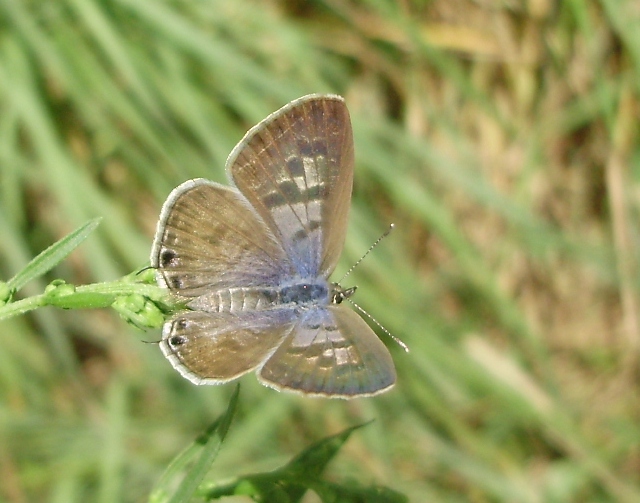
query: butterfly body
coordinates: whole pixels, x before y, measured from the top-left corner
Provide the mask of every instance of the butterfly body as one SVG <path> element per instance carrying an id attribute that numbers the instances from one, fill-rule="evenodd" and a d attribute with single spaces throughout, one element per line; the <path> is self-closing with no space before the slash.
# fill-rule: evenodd
<path id="1" fill-rule="evenodd" d="M 327 305 L 330 301 L 328 286 L 322 282 L 316 283 L 303 282 L 290 285 L 277 287 L 242 287 L 224 288 L 197 298 L 186 305 L 193 309 L 214 312 L 227 312 L 258 311 L 286 307 L 302 309 L 317 305 Z"/>
<path id="2" fill-rule="evenodd" d="M 160 349 L 181 374 L 196 384 L 216 384 L 228 382 L 254 369 L 265 386 L 319 396 L 346 398 L 374 395 L 392 387 L 396 377 L 390 354 L 368 325 L 357 314 L 340 303 L 356 291 L 327 281 L 338 260 L 344 242 L 353 178 L 353 142 L 348 112 L 341 97 L 330 95 L 310 95 L 290 103 L 250 130 L 229 156 L 227 167 L 232 187 L 201 179 L 187 181 L 172 191 L 163 207 L 151 255 L 152 265 L 158 269 L 158 283 L 185 299 L 187 308 L 165 324 Z"/>

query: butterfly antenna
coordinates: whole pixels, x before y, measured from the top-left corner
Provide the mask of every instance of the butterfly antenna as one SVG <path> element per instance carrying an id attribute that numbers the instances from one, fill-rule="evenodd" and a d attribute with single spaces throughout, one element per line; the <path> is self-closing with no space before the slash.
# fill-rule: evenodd
<path id="1" fill-rule="evenodd" d="M 389 235 L 394 228 L 396 224 L 391 223 L 388 228 L 370 247 L 363 255 L 363 256 L 352 265 L 343 276 L 337 283 L 341 284 L 346 277 L 354 270 L 373 249 L 385 238 Z"/>
<path id="2" fill-rule="evenodd" d="M 405 352 L 409 352 L 409 348 L 405 343 L 395 336 L 388 330 L 370 314 L 350 299 L 346 297 L 346 300 L 352 304 L 357 310 L 368 318 L 377 326 L 388 336 L 396 342 Z"/>

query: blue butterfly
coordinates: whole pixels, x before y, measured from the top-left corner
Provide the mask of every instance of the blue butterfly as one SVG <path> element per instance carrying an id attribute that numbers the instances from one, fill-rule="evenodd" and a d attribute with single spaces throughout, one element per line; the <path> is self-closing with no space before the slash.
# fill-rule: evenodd
<path id="1" fill-rule="evenodd" d="M 160 348 L 177 371 L 195 384 L 222 384 L 255 370 L 261 383 L 273 388 L 319 396 L 345 398 L 374 395 L 390 389 L 397 379 L 390 353 L 364 320 L 341 302 L 355 291 L 328 281 L 344 245 L 353 181 L 354 154 L 350 117 L 343 98 L 333 95 L 309 95 L 291 102 L 252 128 L 232 151 L 226 165 L 232 187 L 201 179 L 188 180 L 172 191 L 162 209 L 151 253 L 151 265 L 157 269 L 157 282 L 187 301 L 187 308 L 165 323 Z"/>

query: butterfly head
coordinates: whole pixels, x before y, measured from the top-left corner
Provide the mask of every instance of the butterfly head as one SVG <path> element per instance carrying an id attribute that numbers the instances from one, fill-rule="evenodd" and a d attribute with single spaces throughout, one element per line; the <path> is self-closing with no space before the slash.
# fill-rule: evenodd
<path id="1" fill-rule="evenodd" d="M 340 284 L 336 283 L 331 283 L 331 304 L 340 304 L 344 300 L 350 297 L 356 292 L 357 286 L 355 286 L 345 289 Z"/>

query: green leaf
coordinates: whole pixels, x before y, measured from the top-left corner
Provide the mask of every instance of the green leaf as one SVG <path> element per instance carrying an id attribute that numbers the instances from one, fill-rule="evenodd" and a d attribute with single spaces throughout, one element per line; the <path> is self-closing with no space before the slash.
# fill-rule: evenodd
<path id="1" fill-rule="evenodd" d="M 240 495 L 248 495 L 256 500 L 283 503 L 295 503 L 300 501 L 308 490 L 313 490 L 325 503 L 346 502 L 404 503 L 409 500 L 403 495 L 386 487 L 378 486 L 366 487 L 351 481 L 339 484 L 323 480 L 321 475 L 327 465 L 342 447 L 353 431 L 370 423 L 364 423 L 347 429 L 335 435 L 323 439 L 309 447 L 286 465 L 272 472 L 247 475 L 227 484 L 216 486 L 206 493 L 205 500 L 209 501 L 223 496 Z"/>
<path id="2" fill-rule="evenodd" d="M 354 431 L 370 424 L 370 422 L 354 426 L 332 436 L 327 437 L 313 444 L 300 454 L 284 467 L 280 471 L 284 474 L 289 473 L 296 476 L 303 474 L 309 477 L 317 477 L 323 472 L 327 465 L 338 452 Z"/>
<path id="3" fill-rule="evenodd" d="M 336 484 L 328 482 L 314 485 L 313 489 L 323 502 L 327 503 L 331 502 L 350 503 L 405 503 L 409 501 L 407 496 L 386 487 L 380 486 L 371 486 L 367 487 L 361 486 L 355 482 L 350 484 Z"/>
<path id="4" fill-rule="evenodd" d="M 23 269 L 7 282 L 9 289 L 13 291 L 17 291 L 30 281 L 45 274 L 58 264 L 65 258 L 88 237 L 88 235 L 96 229 L 100 222 L 101 218 L 95 218 L 86 223 L 74 231 L 52 245 L 43 251 L 30 261 Z"/>
<path id="5" fill-rule="evenodd" d="M 264 492 L 264 496 L 269 500 L 273 497 L 273 492 L 276 491 L 287 496 L 283 501 L 295 502 L 300 500 L 308 489 L 312 487 L 326 467 L 350 436 L 352 432 L 370 423 L 364 423 L 347 429 L 335 435 L 323 439 L 313 444 L 286 465 L 272 473 L 248 478 Z"/>
<path id="6" fill-rule="evenodd" d="M 13 297 L 14 291 L 6 282 L 0 281 L 0 307 L 11 301 Z"/>
<path id="7" fill-rule="evenodd" d="M 231 398 L 226 412 L 212 423 L 202 435 L 195 439 L 193 443 L 177 456 L 169 465 L 149 498 L 149 503 L 185 503 L 189 502 L 205 477 L 217 455 L 227 433 L 236 410 L 239 393 L 239 384 Z M 185 477 L 178 483 L 177 479 L 183 475 Z"/>

